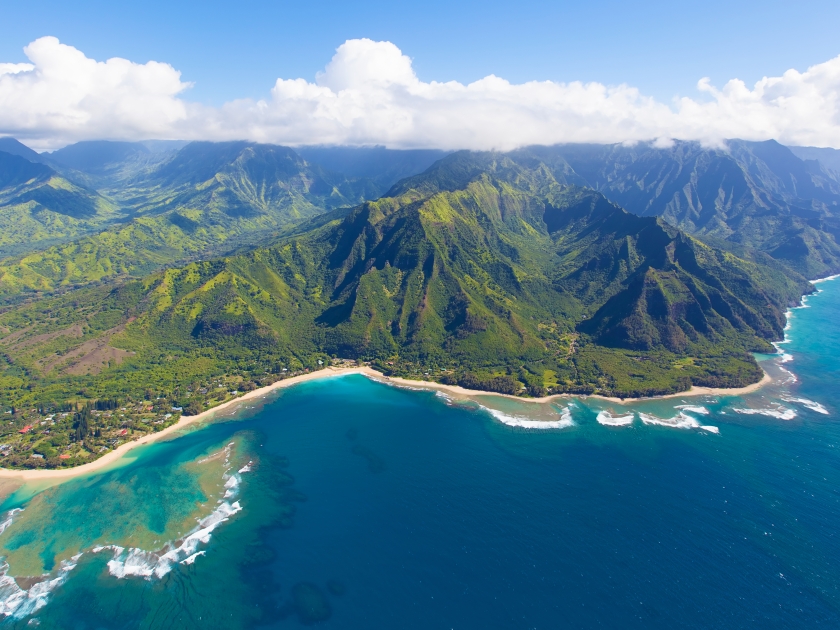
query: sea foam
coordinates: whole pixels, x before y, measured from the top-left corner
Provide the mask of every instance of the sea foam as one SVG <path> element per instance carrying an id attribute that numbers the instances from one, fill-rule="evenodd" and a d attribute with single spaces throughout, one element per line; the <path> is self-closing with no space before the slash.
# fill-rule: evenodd
<path id="1" fill-rule="evenodd" d="M 669 418 L 660 418 L 651 414 L 639 413 L 639 416 L 643 423 L 649 425 L 657 425 L 675 428 L 687 429 L 700 428 L 700 424 L 696 419 L 681 411 L 676 416 Z"/>
<path id="2" fill-rule="evenodd" d="M 830 412 L 821 404 L 808 399 L 800 398 L 784 397 L 783 400 L 793 403 L 798 403 L 815 412 L 825 415 L 830 415 Z M 0 525 L 0 532 L 2 532 L 2 525 Z"/>
<path id="3" fill-rule="evenodd" d="M 561 412 L 559 420 L 535 420 L 524 417 L 507 414 L 498 410 L 486 407 L 482 405 L 481 408 L 488 412 L 496 419 L 509 426 L 532 429 L 558 429 L 567 428 L 574 425 L 570 408 L 569 406 L 565 407 Z"/>
<path id="4" fill-rule="evenodd" d="M 4 564 L 0 569 L 0 617 L 20 619 L 36 612 L 48 603 L 50 594 L 59 586 L 65 582 L 68 574 L 76 567 L 78 560 L 82 554 L 77 554 L 69 560 L 62 561 L 54 578 L 44 580 L 34 584 L 27 590 L 20 588 L 14 578 L 7 575 L 9 564 Z"/>
<path id="5" fill-rule="evenodd" d="M 2 534 L 12 523 L 15 516 L 24 510 L 21 508 L 15 508 L 6 513 L 6 519 L 0 522 L 0 534 Z"/>
<path id="6" fill-rule="evenodd" d="M 692 405 L 679 405 L 674 408 L 684 411 L 698 414 L 703 415 L 709 415 L 710 413 L 708 409 L 704 407 L 700 406 Z"/>
<path id="7" fill-rule="evenodd" d="M 793 372 L 779 365 L 779 370 L 787 374 L 787 378 L 783 382 L 783 384 L 789 384 L 797 382 L 798 378 Z"/>
<path id="8" fill-rule="evenodd" d="M 811 284 L 815 284 L 815 285 L 823 282 L 830 281 L 835 279 L 840 278 L 840 274 L 836 275 L 832 275 L 827 277 L 814 280 L 811 281 Z M 817 292 L 822 291 L 819 288 Z"/>
<path id="9" fill-rule="evenodd" d="M 612 413 L 606 410 L 602 410 L 597 415 L 596 419 L 598 423 L 607 426 L 624 426 L 632 424 L 634 418 L 634 414 L 616 415 L 612 415 Z"/>
<path id="10" fill-rule="evenodd" d="M 190 564 L 197 558 L 199 545 L 209 543 L 212 533 L 216 528 L 242 509 L 238 501 L 231 503 L 224 501 L 212 513 L 200 521 L 197 528 L 176 545 L 168 545 L 163 552 L 155 552 L 134 548 L 126 549 L 116 545 L 112 545 L 94 548 L 94 553 L 112 549 L 114 553 L 112 559 L 107 564 L 110 574 L 119 579 L 131 576 L 146 578 L 161 578 L 171 571 L 173 565 L 182 562 Z"/>
<path id="11" fill-rule="evenodd" d="M 750 408 L 732 408 L 736 413 L 748 415 L 764 415 L 784 420 L 793 420 L 797 415 L 796 411 L 779 405 L 775 406 L 777 407 L 760 409 Z"/>

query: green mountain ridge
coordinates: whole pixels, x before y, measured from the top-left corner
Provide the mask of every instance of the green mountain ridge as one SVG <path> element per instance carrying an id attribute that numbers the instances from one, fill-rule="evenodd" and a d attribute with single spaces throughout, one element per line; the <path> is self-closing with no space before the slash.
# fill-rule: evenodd
<path id="1" fill-rule="evenodd" d="M 378 193 L 377 187 L 367 180 L 353 181 L 308 164 L 289 148 L 242 143 L 192 143 L 152 170 L 134 176 L 115 198 L 123 210 L 123 219 L 114 218 L 115 225 L 99 233 L 18 258 L 0 262 L 0 297 L 14 296 L 26 291 L 48 291 L 126 276 L 141 276 L 165 265 L 207 255 L 221 248 L 231 248 L 249 238 L 262 238 L 268 233 L 342 205 L 350 206 Z"/>
<path id="2" fill-rule="evenodd" d="M 678 142 L 666 150 L 642 144 L 630 147 L 621 145 L 560 145 L 552 147 L 530 147 L 512 153 L 513 159 L 541 161 L 565 178 L 571 173 L 579 179 L 570 182 L 596 189 L 629 211 L 644 216 L 661 216 L 673 225 L 698 236 L 716 239 L 718 246 L 724 241 L 764 251 L 794 270 L 810 278 L 823 277 L 840 271 L 840 178 L 815 162 L 806 162 L 796 157 L 791 150 L 773 141 L 755 143 L 730 140 L 726 148 L 708 149 L 696 143 Z"/>
<path id="3" fill-rule="evenodd" d="M 0 255 L 18 255 L 0 262 L 0 301 L 124 277 L 139 277 L 157 268 L 259 244 L 320 213 L 380 196 L 391 175 L 418 167 L 434 157 L 434 152 L 396 152 L 380 149 L 302 148 L 302 152 L 371 177 L 350 178 L 306 161 L 293 149 L 245 142 L 191 143 L 177 150 L 151 150 L 141 143 L 89 143 L 74 145 L 43 158 L 70 169 L 33 191 L 19 192 L 0 188 L 0 198 L 16 202 L 0 207 L 0 221 L 6 228 L 0 241 Z M 747 248 L 761 250 L 796 272 L 812 279 L 840 271 L 840 182 L 815 162 L 803 161 L 779 144 L 730 141 L 727 149 L 706 149 L 694 143 L 677 143 L 668 150 L 647 146 L 560 145 L 552 147 L 531 147 L 510 153 L 507 157 L 530 169 L 546 168 L 559 183 L 592 187 L 635 214 L 664 217 L 669 223 L 743 257 Z M 423 173 L 422 185 L 438 191 L 457 187 L 482 170 L 494 154 L 460 153 L 439 160 Z M 397 196 L 420 175 L 397 182 L 386 195 Z M 17 142 L 15 150 L 24 155 L 27 149 Z"/>
<path id="4" fill-rule="evenodd" d="M 135 147 L 88 144 L 69 152 L 87 172 L 8 154 L 0 200 L 36 194 L 48 203 L 54 190 L 96 203 L 94 211 L 62 215 L 67 229 L 94 229 L 93 221 L 111 221 L 104 230 L 0 262 L 0 404 L 13 413 L 3 437 L 11 446 L 10 466 L 68 466 L 93 459 L 126 429 L 144 434 L 175 421 L 179 407 L 193 414 L 260 385 L 330 363 L 365 362 L 388 374 L 510 394 L 538 396 L 563 392 L 636 397 L 681 392 L 692 386 L 737 387 L 757 382 L 763 374 L 752 353 L 769 352 L 784 333 L 785 310 L 814 288 L 806 279 L 835 265 L 833 183 L 811 166 L 772 147 L 731 148 L 725 155 L 681 145 L 668 150 L 602 148 L 614 162 L 583 161 L 566 147 L 531 148 L 509 153 L 457 152 L 396 183 L 379 199 L 387 178 L 347 177 L 310 163 L 290 148 L 236 142 L 194 144 L 153 156 Z M 393 173 L 430 156 L 376 152 L 354 170 L 357 175 L 394 156 Z M 50 436 L 30 435 L 25 428 L 48 413 L 67 412 Z M 92 409 L 115 409 L 123 404 L 125 413 L 91 429 Z M 0 220 L 13 209 L 39 204 L 34 198 L 15 206 L 0 204 Z M 609 196 L 624 195 L 638 211 L 629 212 Z"/>
<path id="5" fill-rule="evenodd" d="M 0 253 L 8 255 L 31 248 L 35 244 L 47 245 L 53 240 L 77 237 L 103 224 L 116 215 L 117 210 L 114 204 L 97 192 L 69 180 L 44 163 L 30 161 L 20 156 L 0 151 Z"/>
<path id="6" fill-rule="evenodd" d="M 201 374 L 239 374 L 258 382 L 264 375 L 316 365 L 334 356 L 371 361 L 391 373 L 517 392 L 596 392 L 620 395 L 646 395 L 684 390 L 691 385 L 738 386 L 757 381 L 762 374 L 749 351 L 772 351 L 769 341 L 782 338 L 785 309 L 812 288 L 804 279 L 769 259 L 748 260 L 708 246 L 656 218 L 631 215 L 598 193 L 558 182 L 546 167 L 527 168 L 505 156 L 483 155 L 484 167 L 476 171 L 474 154 L 447 158 L 452 178 L 438 170 L 400 185 L 397 194 L 318 218 L 306 229 L 245 253 L 174 267 L 116 287 L 87 288 L 25 304 L 0 315 L 1 344 L 8 363 L 4 396 L 7 404 L 65 399 L 70 391 L 83 391 L 91 398 L 149 390 L 172 396 Z"/>

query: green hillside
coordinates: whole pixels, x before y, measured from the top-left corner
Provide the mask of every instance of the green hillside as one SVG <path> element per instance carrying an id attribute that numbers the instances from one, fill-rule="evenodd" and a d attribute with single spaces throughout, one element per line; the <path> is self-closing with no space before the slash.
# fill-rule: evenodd
<path id="1" fill-rule="evenodd" d="M 727 242 L 763 251 L 810 279 L 840 272 L 840 180 L 834 172 L 813 161 L 803 161 L 787 148 L 775 142 L 749 142 L 733 140 L 724 148 L 706 148 L 692 142 L 677 142 L 670 148 L 662 149 L 647 145 L 560 145 L 552 147 L 530 147 L 510 154 L 518 161 L 538 160 L 546 164 L 554 173 L 570 182 L 596 189 L 626 209 L 642 216 L 661 216 L 671 224 L 700 237 L 713 238 L 723 246 Z"/>
<path id="2" fill-rule="evenodd" d="M 389 152 L 384 149 L 305 149 L 304 153 L 369 177 L 346 177 L 306 161 L 290 148 L 242 142 L 214 143 L 196 142 L 179 149 L 153 152 L 140 143 L 79 143 L 43 158 L 64 174 L 43 163 L 25 160 L 26 147 L 5 143 L 20 155 L 0 154 L 0 218 L 0 301 L 122 278 L 139 277 L 161 267 L 214 256 L 268 242 L 297 223 L 334 208 L 351 207 L 364 200 L 377 198 L 391 174 L 407 172 L 435 157 L 434 152 Z M 708 149 L 693 143 L 677 143 L 671 148 L 576 145 L 526 148 L 504 156 L 519 169 L 550 174 L 555 183 L 592 187 L 637 215 L 657 217 L 740 257 L 752 258 L 758 249 L 797 273 L 812 279 L 840 271 L 840 181 L 814 161 L 803 161 L 779 144 L 731 141 L 727 149 Z M 460 189 L 500 155 L 462 152 L 441 159 L 423 173 L 398 182 L 387 194 L 393 198 L 414 187 L 419 195 Z"/>
<path id="3" fill-rule="evenodd" d="M 89 232 L 115 216 L 116 206 L 96 192 L 67 180 L 48 165 L 31 161 L 20 156 L 0 151 L 0 258 L 39 247 L 47 247 L 55 241 L 71 239 Z"/>
<path id="4" fill-rule="evenodd" d="M 6 405 L 57 404 L 69 398 L 141 395 L 145 391 L 176 398 L 192 383 L 227 374 L 256 383 L 272 374 L 313 366 L 331 356 L 368 360 L 391 372 L 514 391 L 571 391 L 634 395 L 678 391 L 694 384 L 738 386 L 757 381 L 761 373 L 749 351 L 771 351 L 769 340 L 781 338 L 785 309 L 811 287 L 803 278 L 709 247 L 656 219 L 631 215 L 593 191 L 560 185 L 545 168 L 528 169 L 500 156 L 451 191 L 424 192 L 438 187 L 416 179 L 399 194 L 325 217 L 315 228 L 245 253 L 171 268 L 120 286 L 82 289 L 14 308 L 0 315 L 1 346 L 6 356 L 3 397 Z"/>
<path id="5" fill-rule="evenodd" d="M 263 239 L 273 232 L 337 206 L 349 206 L 378 194 L 375 186 L 367 180 L 353 181 L 308 164 L 289 148 L 243 143 L 192 143 L 176 153 L 170 161 L 123 184 L 119 191 L 108 192 L 123 215 L 115 225 L 102 231 L 36 252 L 0 262 L 0 300 L 28 292 L 54 291 L 122 277 L 139 277 L 163 266 L 231 248 L 243 242 Z M 24 198 L 18 193 L 17 202 L 0 209 L 0 220 L 21 227 L 21 216 L 34 217 L 32 206 L 21 206 L 22 200 L 37 194 L 42 203 L 50 195 L 70 194 L 55 183 L 67 181 L 53 177 Z M 63 220 L 49 217 L 52 230 L 43 237 L 70 241 L 70 237 L 90 231 L 91 223 L 79 220 L 88 215 L 78 212 Z M 19 243 L 36 234 L 34 227 L 25 235 L 20 227 L 10 228 L 6 238 Z M 98 220 L 104 215 L 100 206 L 95 206 Z M 69 213 L 69 201 L 61 206 Z M 40 203 L 31 198 L 29 204 Z"/>

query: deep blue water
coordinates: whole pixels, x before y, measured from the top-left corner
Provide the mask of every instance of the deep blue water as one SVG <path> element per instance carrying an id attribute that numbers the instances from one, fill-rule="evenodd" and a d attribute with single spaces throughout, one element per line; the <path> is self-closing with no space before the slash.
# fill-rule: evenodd
<path id="1" fill-rule="evenodd" d="M 63 552 L 82 551 L 73 568 L 44 596 L 42 608 L 6 622 L 23 626 L 35 618 L 41 627 L 95 628 L 172 627 L 297 627 L 313 623 L 325 628 L 719 628 L 840 628 L 840 280 L 834 280 L 793 314 L 789 343 L 782 346 L 793 361 L 763 360 L 775 383 L 743 398 L 680 398 L 641 404 L 629 409 L 667 419 L 679 404 L 701 406 L 710 413 L 693 417 L 721 432 L 644 424 L 637 415 L 630 426 L 602 426 L 595 417 L 605 404 L 588 399 L 570 406 L 574 426 L 551 430 L 529 430 L 504 424 L 473 404 L 454 404 L 430 393 L 399 389 L 355 376 L 312 382 L 283 391 L 272 402 L 173 441 L 143 449 L 134 464 L 55 487 L 34 496 L 25 487 L 2 507 L 25 507 L 0 538 L 1 545 L 38 556 L 54 576 Z M 235 439 L 233 472 L 251 460 L 235 497 L 242 509 L 216 528 L 192 564 L 175 564 L 163 577 L 115 577 L 106 565 L 112 551 L 90 552 L 91 546 L 113 542 L 129 547 L 132 532 L 161 533 L 199 504 L 213 505 L 217 499 L 184 464 L 231 443 Z M 767 410 L 789 418 L 739 413 L 735 409 Z M 497 406 L 514 416 L 513 402 Z"/>

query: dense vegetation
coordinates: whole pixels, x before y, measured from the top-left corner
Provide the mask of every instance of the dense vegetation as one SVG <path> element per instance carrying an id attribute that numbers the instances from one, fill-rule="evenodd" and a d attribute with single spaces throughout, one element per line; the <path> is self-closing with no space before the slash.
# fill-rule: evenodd
<path id="1" fill-rule="evenodd" d="M 421 174 L 400 182 L 383 198 L 325 214 L 265 243 L 238 253 L 170 267 L 138 279 L 122 278 L 9 305 L 0 315 L 0 404 L 12 411 L 7 435 L 24 435 L 7 457 L 16 465 L 57 465 L 90 457 L 127 433 L 148 431 L 173 421 L 181 409 L 192 414 L 251 388 L 341 359 L 370 363 L 389 374 L 454 383 L 511 394 L 539 395 L 568 392 L 637 396 L 679 392 L 693 385 L 736 387 L 757 381 L 762 375 L 750 352 L 772 350 L 769 341 L 782 337 L 785 310 L 811 288 L 804 278 L 767 254 L 744 248 L 741 256 L 703 243 L 658 218 L 632 215 L 593 190 L 569 185 L 543 162 L 493 154 L 456 153 Z M 39 436 L 17 433 L 27 424 L 55 421 L 59 409 L 68 415 Z M 115 400 L 123 416 L 93 412 L 104 400 Z M 182 181 L 179 169 L 172 169 L 172 182 Z M 34 450 L 44 458 L 24 458 Z"/>
<path id="2" fill-rule="evenodd" d="M 596 189 L 629 211 L 644 216 L 661 216 L 671 224 L 695 235 L 713 239 L 718 246 L 738 245 L 763 251 L 810 279 L 840 272 L 840 173 L 828 167 L 834 163 L 799 159 L 792 150 L 773 141 L 751 142 L 732 140 L 723 148 L 706 148 L 692 142 L 676 142 L 669 148 L 658 148 L 648 145 L 563 145 L 552 147 L 533 147 L 514 152 L 512 156 L 519 161 L 540 160 L 567 182 Z"/>

